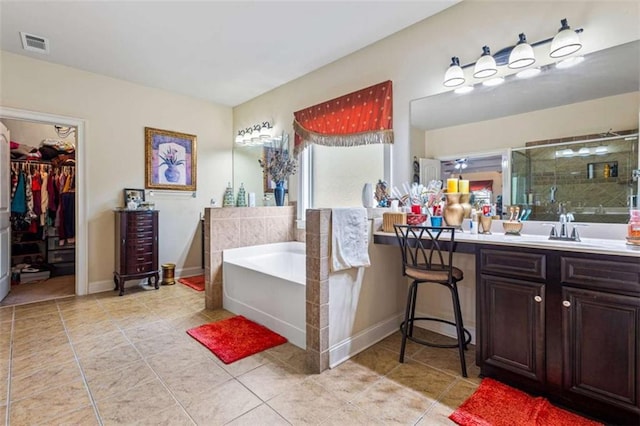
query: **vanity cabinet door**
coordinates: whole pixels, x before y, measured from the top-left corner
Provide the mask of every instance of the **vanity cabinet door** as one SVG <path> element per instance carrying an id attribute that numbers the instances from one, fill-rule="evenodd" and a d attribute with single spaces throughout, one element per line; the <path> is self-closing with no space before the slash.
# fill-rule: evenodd
<path id="1" fill-rule="evenodd" d="M 481 368 L 483 374 L 502 377 L 503 372 L 508 372 L 506 379 L 513 381 L 523 377 L 530 380 L 529 384 L 544 384 L 545 380 L 544 360 L 545 346 L 545 284 L 482 274 L 480 280 L 481 340 Z"/>
<path id="2" fill-rule="evenodd" d="M 583 400 L 593 408 L 593 403 L 602 402 L 615 410 L 608 410 L 621 416 L 618 421 L 625 423 L 631 419 L 640 419 L 640 370 L 639 352 L 640 320 L 640 298 L 631 296 L 620 295 L 563 286 L 562 296 L 563 340 L 563 362 L 564 366 L 563 379 L 565 392 L 571 394 L 573 399 Z"/>

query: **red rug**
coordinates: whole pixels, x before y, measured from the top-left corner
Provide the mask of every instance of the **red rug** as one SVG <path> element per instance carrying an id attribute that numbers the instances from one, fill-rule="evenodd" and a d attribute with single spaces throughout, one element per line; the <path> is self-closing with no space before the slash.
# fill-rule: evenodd
<path id="1" fill-rule="evenodd" d="M 230 363 L 270 348 L 287 342 L 286 338 L 242 316 L 235 316 L 228 319 L 207 324 L 187 330 L 188 334 L 204 345 L 226 364 Z"/>
<path id="2" fill-rule="evenodd" d="M 197 291 L 205 291 L 205 280 L 204 275 L 199 275 L 195 276 L 183 278 L 179 278 L 177 281 Z"/>
<path id="3" fill-rule="evenodd" d="M 594 426 L 602 424 L 554 406 L 547 399 L 540 397 L 533 397 L 521 391 L 489 378 L 485 378 L 473 395 L 466 400 L 449 418 L 461 426 L 515 426 L 519 425 L 536 426 L 560 426 L 564 425 L 579 426 Z"/>

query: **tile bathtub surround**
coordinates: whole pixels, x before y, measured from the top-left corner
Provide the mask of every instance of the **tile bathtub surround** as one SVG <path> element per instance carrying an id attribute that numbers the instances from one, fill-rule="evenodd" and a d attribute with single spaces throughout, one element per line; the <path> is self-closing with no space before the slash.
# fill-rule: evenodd
<path id="1" fill-rule="evenodd" d="M 122 296 L 109 292 L 30 305 L 0 308 L 0 418 L 11 425 L 34 424 L 150 424 L 182 425 L 315 424 L 335 425 L 356 424 L 453 424 L 446 417 L 475 391 L 479 382 L 476 369 L 470 370 L 470 379 L 460 377 L 456 351 L 428 348 L 409 341 L 406 364 L 398 363 L 400 335 L 396 333 L 335 368 L 316 375 L 307 368 L 305 351 L 287 343 L 228 365 L 224 364 L 185 332 L 189 327 L 233 316 L 228 311 L 202 309 L 203 294 L 182 286 L 164 286 L 158 291 L 133 288 Z M 419 329 L 431 338 L 448 339 Z M 472 346 L 467 356 L 472 360 L 475 352 Z"/>
<path id="2" fill-rule="evenodd" d="M 308 209 L 306 213 L 306 248 L 307 252 L 306 267 L 306 333 L 307 361 L 310 371 L 319 373 L 329 368 L 329 282 L 329 273 L 330 253 L 329 246 L 331 213 L 331 209 Z"/>
<path id="3" fill-rule="evenodd" d="M 294 241 L 296 236 L 295 228 L 296 212 L 296 207 L 294 203 L 293 205 L 278 207 L 247 207 L 205 208 L 205 306 L 209 309 L 222 308 L 222 251 L 226 249 L 279 242 Z"/>

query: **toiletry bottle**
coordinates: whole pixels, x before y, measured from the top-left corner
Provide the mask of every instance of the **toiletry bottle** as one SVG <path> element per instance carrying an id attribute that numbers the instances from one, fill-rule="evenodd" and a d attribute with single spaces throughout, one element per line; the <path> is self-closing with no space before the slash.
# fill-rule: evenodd
<path id="1" fill-rule="evenodd" d="M 477 211 L 476 209 L 472 209 L 470 215 L 470 234 L 478 234 L 478 218 Z"/>
<path id="2" fill-rule="evenodd" d="M 609 164 L 605 164 L 604 166 L 604 170 L 603 174 L 605 178 L 608 178 L 610 175 L 610 168 Z"/>

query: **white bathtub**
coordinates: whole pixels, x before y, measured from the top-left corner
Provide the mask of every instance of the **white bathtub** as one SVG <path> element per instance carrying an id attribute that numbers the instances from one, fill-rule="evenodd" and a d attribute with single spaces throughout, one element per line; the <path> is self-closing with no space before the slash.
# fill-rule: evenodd
<path id="1" fill-rule="evenodd" d="M 286 242 L 223 250 L 223 307 L 236 314 L 242 315 L 265 326 L 287 338 L 291 343 L 301 348 L 306 349 L 306 251 L 305 244 L 301 242 Z"/>

